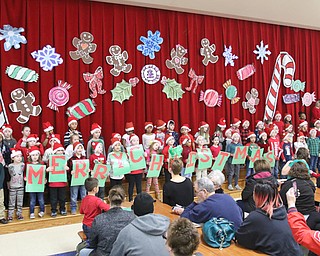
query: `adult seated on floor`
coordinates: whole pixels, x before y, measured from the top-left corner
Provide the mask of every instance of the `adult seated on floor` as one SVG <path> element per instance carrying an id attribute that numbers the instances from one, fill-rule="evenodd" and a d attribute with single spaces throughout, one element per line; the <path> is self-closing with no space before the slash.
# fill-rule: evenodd
<path id="1" fill-rule="evenodd" d="M 217 170 L 213 170 L 208 174 L 208 178 L 213 182 L 214 186 L 215 193 L 222 194 L 224 193 L 224 190 L 222 189 L 222 185 L 225 181 L 225 177 L 223 173 L 221 171 Z"/>
<path id="2" fill-rule="evenodd" d="M 89 256 L 102 255 L 109 255 L 111 251 L 113 245 L 118 235 L 121 230 L 135 219 L 133 212 L 126 211 L 121 208 L 121 204 L 124 202 L 125 196 L 125 192 L 121 186 L 117 185 L 110 189 L 108 198 L 110 202 L 110 210 L 101 214 L 96 216 L 92 224 L 91 237 L 89 243 L 91 248 L 85 248 L 80 251 L 80 256 L 84 256 L 91 255 Z"/>
<path id="3" fill-rule="evenodd" d="M 194 254 L 200 243 L 200 236 L 197 230 L 191 221 L 185 218 L 179 218 L 171 223 L 167 232 L 167 244 L 169 248 L 170 254 L 172 256 L 202 256 L 202 254 L 198 252 Z"/>
<path id="4" fill-rule="evenodd" d="M 243 222 L 240 227 L 236 232 L 236 239 L 238 244 L 252 250 L 258 250 L 268 255 L 281 256 L 301 256 L 303 255 L 298 244 L 294 239 L 289 226 L 285 207 L 281 204 L 281 199 L 278 192 L 278 186 L 276 182 L 272 182 L 263 180 L 255 185 L 254 192 L 254 199 L 257 209 L 251 212 Z"/>
<path id="5" fill-rule="evenodd" d="M 276 182 L 276 181 L 275 177 L 271 174 L 271 169 L 270 165 L 266 160 L 262 159 L 260 160 L 256 160 L 254 163 L 254 169 L 255 173 L 246 178 L 246 181 L 245 186 L 241 194 L 241 196 L 242 200 L 238 200 L 237 203 L 242 210 L 243 212 L 247 212 L 250 213 L 250 212 L 255 210 L 256 206 L 253 197 L 254 186 L 259 182 L 264 180 L 272 182 Z"/>
<path id="6" fill-rule="evenodd" d="M 181 215 L 181 217 L 187 218 L 193 222 L 198 223 L 204 223 L 213 218 L 224 218 L 230 221 L 234 222 L 235 229 L 238 229 L 242 221 L 242 211 L 236 203 L 232 197 L 226 194 L 216 194 L 214 190 L 214 186 L 212 181 L 208 177 L 204 177 L 194 182 L 194 187 L 197 198 L 197 201 L 192 203 L 186 208 L 175 208 L 174 212 Z"/>
<path id="7" fill-rule="evenodd" d="M 142 192 L 136 196 L 132 207 L 134 212 L 137 217 L 129 224 L 121 230 L 113 246 L 110 256 L 118 256 L 122 255 L 131 256 L 148 256 L 152 255 L 161 256 L 169 256 L 169 253 L 166 247 L 164 236 L 171 221 L 167 217 L 157 214 L 153 214 L 154 210 L 154 200 L 147 192 Z"/>
<path id="8" fill-rule="evenodd" d="M 170 164 L 169 168 L 169 172 L 170 172 L 172 176 L 171 180 L 165 183 L 163 187 L 163 203 L 167 204 L 171 206 L 175 206 L 177 204 L 181 206 L 185 207 L 192 203 L 194 196 L 194 192 L 192 182 L 188 178 L 180 176 L 181 171 L 183 166 L 183 162 L 179 159 L 173 159 Z"/>

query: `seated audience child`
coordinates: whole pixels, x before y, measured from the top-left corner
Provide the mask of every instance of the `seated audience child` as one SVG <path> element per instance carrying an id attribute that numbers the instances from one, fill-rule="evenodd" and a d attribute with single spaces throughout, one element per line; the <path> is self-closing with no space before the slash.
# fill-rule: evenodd
<path id="1" fill-rule="evenodd" d="M 102 144 L 103 150 L 103 155 L 106 155 L 105 146 L 104 140 L 101 137 L 101 130 L 102 128 L 97 123 L 93 123 L 91 126 L 91 130 L 90 132 L 92 136 L 91 140 L 90 138 L 87 144 L 87 153 L 86 155 L 88 159 L 94 152 L 92 145 L 93 142 L 97 143 L 98 142 Z"/>
<path id="2" fill-rule="evenodd" d="M 50 147 L 49 141 L 52 136 L 54 133 L 54 128 L 50 122 L 47 122 L 43 123 L 43 130 L 44 132 L 41 136 L 41 142 L 44 148 L 46 149 Z"/>
<path id="3" fill-rule="evenodd" d="M 257 209 L 251 212 L 245 219 L 238 230 L 236 232 L 236 239 L 238 244 L 252 250 L 257 250 L 269 255 L 288 256 L 301 256 L 303 255 L 298 244 L 295 241 L 292 235 L 288 222 L 285 207 L 281 204 L 281 200 L 278 191 L 278 187 L 276 182 L 263 181 L 256 184 L 254 188 L 254 199 Z"/>
<path id="4" fill-rule="evenodd" d="M 2 131 L 4 136 L 3 141 L 6 146 L 10 149 L 10 148 L 14 148 L 14 147 L 17 143 L 16 139 L 12 137 L 13 130 L 11 126 L 12 125 L 6 124 L 2 127 Z"/>
<path id="5" fill-rule="evenodd" d="M 25 125 L 24 127 L 23 125 L 22 132 L 22 138 L 19 139 L 17 143 L 18 144 L 22 147 L 26 147 L 27 145 L 26 146 L 28 136 L 30 135 L 31 131 L 29 126 Z"/>
<path id="6" fill-rule="evenodd" d="M 201 253 L 194 253 L 198 247 L 200 243 L 200 236 L 196 227 L 194 227 L 193 223 L 189 220 L 185 218 L 180 218 L 175 220 L 171 223 L 167 232 L 167 244 L 169 248 L 170 254 L 172 256 L 201 256 Z"/>
<path id="7" fill-rule="evenodd" d="M 166 243 L 164 236 L 171 221 L 166 217 L 158 214 L 154 214 L 154 200 L 147 192 L 142 192 L 135 197 L 132 207 L 135 215 L 138 217 L 121 230 L 112 248 L 110 256 L 118 256 L 122 255 L 131 256 L 148 256 L 152 255 L 161 256 L 169 256 L 169 253 L 166 247 Z"/>
<path id="8" fill-rule="evenodd" d="M 179 175 L 181 172 L 183 165 L 182 161 L 179 159 L 172 159 L 169 164 L 169 171 L 172 175 L 172 179 L 165 183 L 163 187 L 163 202 L 168 205 L 173 206 L 179 205 L 185 207 L 192 203 L 194 199 L 194 195 L 192 182 L 187 178 L 183 177 Z"/>
<path id="9" fill-rule="evenodd" d="M 110 209 L 107 211 L 102 213 L 95 217 L 92 223 L 91 232 L 89 242 L 89 248 L 85 248 L 80 251 L 80 256 L 97 255 L 109 255 L 120 231 L 135 219 L 135 215 L 131 212 L 123 210 L 121 206 L 125 199 L 125 193 L 122 187 L 117 185 L 110 189 L 109 193 Z"/>
<path id="10" fill-rule="evenodd" d="M 71 143 L 70 141 L 71 137 L 73 134 L 77 134 L 79 136 L 79 140 L 81 144 L 84 144 L 83 141 L 81 132 L 77 130 L 78 124 L 78 122 L 76 118 L 74 117 L 68 117 L 68 126 L 69 128 L 67 132 L 65 133 L 64 138 L 64 147 L 67 148 L 67 146 Z"/>
<path id="11" fill-rule="evenodd" d="M 209 173 L 208 178 L 213 182 L 215 193 L 222 194 L 224 193 L 224 190 L 222 189 L 222 185 L 225 181 L 225 176 L 221 171 L 217 170 L 214 170 Z"/>
<path id="12" fill-rule="evenodd" d="M 82 223 L 83 223 L 82 227 L 88 241 L 90 240 L 91 236 L 90 237 L 91 231 L 92 223 L 95 217 L 100 214 L 104 211 L 108 211 L 111 207 L 98 197 L 95 196 L 96 192 L 97 194 L 99 189 L 99 184 L 98 179 L 90 177 L 85 180 L 85 188 L 88 194 L 89 195 L 85 196 L 81 202 L 80 210 L 80 214 L 84 214 L 84 217 Z"/>

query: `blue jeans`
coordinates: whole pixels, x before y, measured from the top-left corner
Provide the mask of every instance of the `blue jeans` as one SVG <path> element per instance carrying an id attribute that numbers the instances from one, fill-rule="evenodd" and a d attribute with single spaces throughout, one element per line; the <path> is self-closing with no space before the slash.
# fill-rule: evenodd
<path id="1" fill-rule="evenodd" d="M 87 247 L 89 247 L 89 244 L 91 232 L 91 227 L 86 226 L 88 225 L 83 224 L 82 227 L 85 234 L 87 238 L 86 243 L 87 241 Z"/>
<path id="2" fill-rule="evenodd" d="M 192 173 L 186 174 L 185 173 L 185 167 L 183 167 L 181 171 L 181 175 L 182 177 L 191 178 L 192 177 Z"/>
<path id="3" fill-rule="evenodd" d="M 38 200 L 40 208 L 40 212 L 44 212 L 45 211 L 44 194 L 43 192 L 31 192 L 30 194 L 29 192 L 30 202 L 30 214 L 34 213 L 34 211 L 36 203 L 36 199 L 38 198 Z"/>
<path id="4" fill-rule="evenodd" d="M 77 202 L 78 194 L 80 191 L 80 195 L 81 201 L 86 195 L 86 190 L 84 185 L 80 185 L 82 186 L 71 186 L 70 189 L 70 195 L 71 203 L 70 201 L 71 211 L 76 211 L 77 207 Z"/>
<path id="5" fill-rule="evenodd" d="M 310 168 L 312 171 L 316 171 L 315 170 L 317 166 L 318 158 L 318 156 L 310 156 Z"/>
<path id="6" fill-rule="evenodd" d="M 255 173 L 254 172 L 253 168 L 249 168 L 250 160 L 248 159 L 246 159 L 246 178 L 251 175 Z"/>
<path id="7" fill-rule="evenodd" d="M 275 178 L 278 179 L 279 167 L 279 160 L 275 160 L 275 165 L 272 169 L 272 173 Z"/>

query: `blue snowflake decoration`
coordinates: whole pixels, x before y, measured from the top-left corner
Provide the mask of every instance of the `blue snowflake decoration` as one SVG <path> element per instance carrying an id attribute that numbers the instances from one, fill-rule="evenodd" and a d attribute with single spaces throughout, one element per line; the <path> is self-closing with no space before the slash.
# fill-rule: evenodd
<path id="1" fill-rule="evenodd" d="M 224 45 L 224 49 L 223 56 L 225 59 L 225 65 L 226 67 L 229 63 L 232 66 L 234 66 L 234 61 L 233 61 L 234 59 L 238 59 L 238 56 L 237 56 L 233 54 L 232 53 L 232 48 L 230 45 L 228 49 L 226 46 L 227 45 Z"/>
<path id="2" fill-rule="evenodd" d="M 141 44 L 137 46 L 137 50 L 141 51 L 144 56 L 149 56 L 151 60 L 155 58 L 155 52 L 159 52 L 161 47 L 160 46 L 163 42 L 163 38 L 160 37 L 160 33 L 159 31 L 155 31 L 154 35 L 150 30 L 146 33 L 148 33 L 148 37 L 147 38 L 143 36 L 140 37 L 140 41 L 144 44 Z"/>
<path id="3" fill-rule="evenodd" d="M 4 39 L 5 39 L 4 48 L 5 51 L 9 51 L 12 47 L 12 45 L 15 49 L 19 49 L 20 47 L 20 43 L 25 44 L 27 43 L 27 41 L 25 37 L 19 34 L 22 32 L 24 32 L 24 28 L 21 27 L 19 28 L 12 27 L 11 25 L 4 25 L 3 29 L 0 29 L 0 41 Z"/>
<path id="4" fill-rule="evenodd" d="M 47 45 L 41 50 L 35 51 L 31 53 L 32 57 L 38 62 L 40 63 L 40 67 L 45 71 L 50 71 L 56 66 L 63 63 L 63 60 L 58 53 L 55 52 L 55 48 L 49 45 Z"/>

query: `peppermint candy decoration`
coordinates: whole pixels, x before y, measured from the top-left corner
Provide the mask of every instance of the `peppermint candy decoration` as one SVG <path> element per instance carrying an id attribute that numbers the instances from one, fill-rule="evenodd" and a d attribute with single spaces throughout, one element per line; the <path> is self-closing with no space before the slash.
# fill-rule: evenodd
<path id="1" fill-rule="evenodd" d="M 47 107 L 53 110 L 58 111 L 58 107 L 63 106 L 69 101 L 69 94 L 68 90 L 73 86 L 68 83 L 60 80 L 58 82 L 58 86 L 52 88 L 49 92 L 49 101 L 50 101 Z"/>

